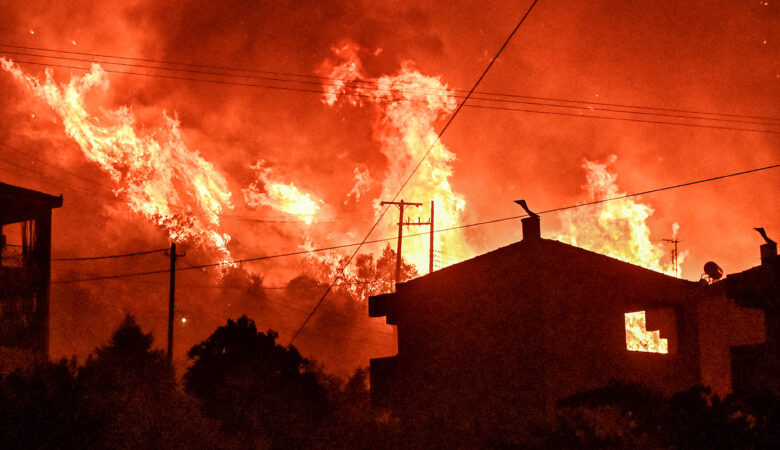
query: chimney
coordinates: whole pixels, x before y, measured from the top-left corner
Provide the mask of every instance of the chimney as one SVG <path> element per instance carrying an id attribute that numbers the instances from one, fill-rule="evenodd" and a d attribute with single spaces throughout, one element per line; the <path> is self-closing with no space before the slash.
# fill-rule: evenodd
<path id="1" fill-rule="evenodd" d="M 768 265 L 772 259 L 774 259 L 777 255 L 777 244 L 767 236 L 766 231 L 762 228 L 753 228 L 758 232 L 759 232 L 766 242 L 760 246 L 761 264 L 764 265 Z"/>
<path id="2" fill-rule="evenodd" d="M 540 216 L 529 209 L 525 200 L 518 200 L 514 202 L 521 206 L 529 216 L 521 219 L 522 225 L 523 240 L 537 240 L 541 239 L 540 226 Z"/>

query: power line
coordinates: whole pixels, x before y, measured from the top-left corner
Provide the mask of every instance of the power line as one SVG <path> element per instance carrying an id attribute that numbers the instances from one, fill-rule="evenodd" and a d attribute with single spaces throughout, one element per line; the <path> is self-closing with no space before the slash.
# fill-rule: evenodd
<path id="1" fill-rule="evenodd" d="M 536 4 L 538 0 L 534 0 L 524 15 L 509 35 L 494 57 L 490 61 L 487 66 L 472 87 L 466 96 L 449 118 L 433 142 L 419 160 L 402 184 L 390 202 L 395 202 L 400 194 L 414 175 L 422 163 L 441 138 L 462 109 L 468 99 L 488 72 L 532 10 Z M 301 325 L 296 331 L 289 342 L 291 345 L 322 303 L 338 279 L 343 275 L 346 268 L 374 230 L 386 213 L 390 207 L 389 204 L 382 212 L 358 246 L 341 269 L 339 274 L 334 279 L 310 313 Z"/>
<path id="2" fill-rule="evenodd" d="M 725 130 L 754 132 L 772 134 L 780 134 L 780 131 L 759 129 L 700 124 L 686 123 L 679 123 L 656 120 L 641 119 L 622 117 L 603 116 L 588 114 L 578 114 L 553 111 L 545 111 L 483 105 L 472 105 L 469 107 L 481 109 L 488 109 L 504 111 L 510 111 L 568 116 L 575 117 L 626 121 L 640 123 L 661 124 L 703 128 Z"/>
<path id="3" fill-rule="evenodd" d="M 111 190 L 111 188 L 96 181 L 76 173 L 64 168 L 59 165 L 48 162 L 31 154 L 30 153 L 9 145 L 6 143 L 0 141 L 0 145 L 22 155 L 35 160 L 45 165 L 61 171 L 67 174 L 105 189 Z"/>
<path id="4" fill-rule="evenodd" d="M 17 168 L 33 175 L 31 176 L 26 176 L 14 171 L 6 170 L 10 174 L 24 178 L 36 180 L 40 183 L 54 185 L 63 188 L 70 188 L 90 195 L 90 198 L 99 197 L 109 200 L 122 201 L 92 190 L 79 186 L 73 185 L 68 182 L 55 177 L 44 174 L 27 167 L 5 159 L 0 157 L 0 162 Z M 43 179 L 37 177 L 39 174 Z M 0 170 L 4 170 L 1 167 Z"/>
<path id="5" fill-rule="evenodd" d="M 321 81 L 304 81 L 273 77 L 265 77 L 249 75 L 240 75 L 222 72 L 211 72 L 205 71 L 124 63 L 57 56 L 4 51 L 6 54 L 71 61 L 115 65 L 145 69 L 173 71 L 195 74 L 214 76 L 222 76 L 288 83 L 297 83 L 320 86 L 342 87 L 343 83 L 362 84 L 367 83 L 373 86 L 367 89 L 376 92 L 430 93 L 430 92 L 451 94 L 455 99 L 464 99 L 462 95 L 457 94 L 462 91 L 454 89 L 424 88 L 407 84 L 400 84 L 409 88 L 399 88 L 396 84 L 392 88 L 382 87 L 377 83 L 363 80 L 331 79 L 338 83 L 330 83 L 325 80 Z M 553 100 L 537 97 L 519 96 L 493 93 L 489 95 L 505 98 L 472 97 L 473 100 L 492 102 L 523 104 L 561 108 L 643 115 L 698 120 L 739 123 L 772 126 L 777 124 L 758 122 L 750 117 L 744 117 L 732 114 L 724 114 L 727 118 L 680 115 L 682 113 L 669 114 L 673 111 L 659 112 L 660 108 L 650 108 L 646 111 L 636 111 L 621 109 L 611 109 L 615 107 L 642 109 L 646 108 L 623 105 L 593 103 L 559 99 Z M 543 103 L 528 100 L 536 100 L 555 101 L 569 103 L 584 104 L 589 106 Z M 717 115 L 713 113 L 698 113 L 700 114 Z M 772 120 L 763 117 L 761 120 Z M 522 98 L 527 100 L 516 100 Z"/>
<path id="6" fill-rule="evenodd" d="M 128 257 L 143 255 L 161 252 L 169 250 L 166 247 L 161 249 L 156 249 L 152 250 L 121 254 L 101 256 L 80 257 L 58 258 L 52 258 L 51 261 L 82 261 L 95 260 L 110 259 Z"/>
<path id="7" fill-rule="evenodd" d="M 207 288 L 223 290 L 226 289 L 232 289 L 242 291 L 254 297 L 260 298 L 264 301 L 278 305 L 283 308 L 307 314 L 310 310 L 294 307 L 287 302 L 278 300 L 271 297 L 262 297 L 252 292 L 250 288 L 246 287 L 225 285 L 221 286 L 217 285 L 202 285 L 190 283 L 177 283 L 177 288 L 185 288 L 196 289 Z M 321 284 L 309 286 L 258 286 L 264 290 L 295 290 L 318 289 L 323 288 Z M 72 275 L 89 276 L 94 276 L 97 274 L 52 268 L 52 272 L 65 273 Z M 388 280 L 375 280 L 360 281 L 337 284 L 340 286 L 344 286 L 366 284 L 374 284 Z M 337 316 L 343 319 L 350 320 L 354 320 L 355 316 L 348 315 L 328 308 L 327 311 L 330 316 Z M 385 332 L 358 325 L 352 324 L 351 327 L 362 329 L 378 334 L 393 336 L 395 334 Z M 150 285 L 150 284 L 167 286 L 168 282 L 159 282 L 139 280 L 122 280 Z M 331 318 L 327 318 L 330 322 L 345 325 L 345 323 Z"/>
<path id="8" fill-rule="evenodd" d="M 9 44 L 0 44 L 0 46 L 17 49 L 86 56 L 97 58 L 106 58 L 132 61 L 153 62 L 151 63 L 211 69 L 227 71 L 272 75 L 276 77 L 291 77 L 317 80 L 316 85 L 322 84 L 335 86 L 321 81 L 335 81 L 341 83 L 348 82 L 361 85 L 380 86 L 378 82 L 367 80 L 351 80 L 322 76 L 250 69 L 202 64 L 183 63 L 156 59 L 138 58 L 114 55 L 13 45 Z M 780 122 L 780 118 L 774 117 L 751 115 L 745 115 L 675 108 L 671 108 L 576 100 L 491 92 L 475 91 L 474 94 L 508 98 L 538 100 L 615 107 L 671 112 L 681 114 L 690 114 L 773 121 Z M 312 84 L 316 83 L 298 80 L 281 78 L 256 77 L 226 72 L 216 72 L 194 71 L 171 67 L 138 65 L 88 59 L 67 58 L 53 55 L 42 55 L 5 51 L 5 53 L 44 58 L 71 60 L 85 62 L 94 62 L 159 70 L 179 71 L 229 77 L 266 79 L 264 80 Z M 424 88 L 408 83 L 401 83 L 395 86 L 405 86 L 413 89 L 399 89 L 405 92 L 442 92 L 467 93 L 467 90 L 459 89 Z M 699 117 L 690 117 L 705 120 L 723 120 L 713 118 Z M 481 98 L 481 100 L 494 101 L 504 101 L 506 100 Z M 389 90 L 386 88 L 373 88 L 373 90 Z M 620 111 L 630 113 L 639 112 Z"/>
<path id="9" fill-rule="evenodd" d="M 51 176 L 47 174 L 0 157 L 0 161 L 35 175 L 41 175 L 44 179 L 36 179 L 39 181 L 53 184 L 62 188 L 68 188 L 78 190 L 90 195 L 98 196 L 104 199 L 123 203 L 127 203 L 126 199 L 121 198 L 114 196 L 114 191 L 108 186 L 86 177 L 81 176 L 58 165 L 51 163 L 45 161 L 19 149 L 0 141 L 0 145 L 18 153 L 37 160 L 44 164 L 91 183 L 109 192 L 98 191 L 78 185 L 73 184 L 68 180 Z M 301 220 L 293 220 L 270 218 L 224 214 L 217 214 L 221 219 L 230 220 L 238 220 L 259 223 L 285 224 L 292 223 L 300 224 Z M 351 221 L 359 217 L 371 217 L 372 215 L 366 214 L 350 215 L 349 218 L 342 216 L 335 218 L 324 220 L 317 220 L 312 223 L 316 224 L 331 223 L 347 221 Z M 180 206 L 171 204 L 170 207 L 192 214 L 202 216 L 208 214 L 204 211 L 197 211 Z"/>
<path id="10" fill-rule="evenodd" d="M 757 172 L 774 169 L 780 167 L 780 163 L 757 168 L 673 185 L 619 196 L 545 210 L 537 214 L 546 214 L 618 200 L 670 190 Z M 340 249 L 369 244 L 396 240 L 398 236 L 363 241 L 359 243 L 345 244 L 300 251 L 235 260 L 232 262 L 238 264 L 279 258 Z M 61 284 L 113 279 L 165 273 L 169 273 L 168 269 L 162 270 L 104 276 L 98 276 L 91 278 L 72 280 L 53 281 L 52 284 Z M 493 219 L 434 230 L 434 233 L 438 233 L 508 221 L 523 218 L 527 215 L 516 215 Z M 190 265 L 185 268 L 177 268 L 176 271 L 221 267 L 231 263 L 220 262 L 195 265 Z M 404 239 L 420 236 L 427 236 L 428 232 L 405 234 Z"/>
<path id="11" fill-rule="evenodd" d="M 660 120 L 655 121 L 622 117 L 604 116 L 597 116 L 586 114 L 577 114 L 529 109 L 512 108 L 486 105 L 464 104 L 465 107 L 483 109 L 490 109 L 531 113 L 550 114 L 562 116 L 581 117 L 586 117 L 633 122 L 683 126 L 691 127 L 774 134 L 780 134 L 780 131 L 738 127 L 720 126 L 692 123 L 673 122 Z M 108 69 L 103 68 L 103 72 L 176 80 L 209 83 L 232 86 L 241 86 L 265 89 L 345 96 L 367 98 L 374 98 L 366 94 L 341 92 L 335 93 L 330 93 L 321 89 L 303 88 L 222 80 L 194 78 L 170 75 L 134 72 Z M 575 108 L 589 111 L 596 110 L 621 114 L 639 114 L 678 118 L 687 120 L 722 121 L 729 122 L 758 124 L 768 126 L 777 126 L 773 124 L 702 117 L 685 116 L 635 111 L 624 111 L 601 108 L 594 108 L 518 101 L 500 100 L 502 102 L 519 103 L 545 107 L 560 108 Z M 17 64 L 30 64 L 50 67 L 65 68 L 88 71 L 91 69 L 84 67 L 28 61 L 14 60 Z M 489 99 L 476 97 L 471 100 L 492 101 Z M 413 98 L 404 101 L 417 102 Z M 723 114 L 727 116 L 737 116 L 732 114 Z M 633 107 L 628 104 L 623 107 Z M 701 113 L 714 115 L 715 113 Z"/>
<path id="12" fill-rule="evenodd" d="M 72 192 L 74 195 L 94 200 L 96 197 L 115 202 L 126 204 L 128 200 L 113 196 L 72 184 L 68 181 L 55 177 L 46 174 L 8 160 L 0 157 L 0 163 L 7 164 L 29 173 L 33 175 L 23 175 L 17 172 L 0 167 L 0 171 L 4 171 L 14 176 L 36 181 L 42 186 L 48 185 L 52 185 L 62 189 L 72 189 L 77 192 Z M 279 224 L 301 224 L 300 220 L 271 219 L 259 217 L 243 216 L 224 214 L 216 214 L 220 219 L 227 220 L 235 220 L 246 221 L 256 223 Z M 373 216 L 368 214 L 351 215 L 350 217 L 340 216 L 336 218 L 325 220 L 317 220 L 311 223 L 316 224 L 336 223 L 339 222 L 352 221 L 356 218 L 367 218 Z M 172 208 L 188 213 L 199 216 L 206 216 L 207 212 L 191 210 L 177 205 L 168 205 Z"/>
<path id="13" fill-rule="evenodd" d="M 266 302 L 275 304 L 282 308 L 306 314 L 308 315 L 309 309 L 298 308 L 289 304 L 289 302 L 282 301 L 269 297 L 262 297 L 252 292 L 247 287 L 229 286 L 218 286 L 200 285 L 188 283 L 182 283 L 176 288 L 203 288 L 232 289 L 241 290 L 254 297 L 261 299 Z M 324 319 L 332 323 L 353 329 L 359 329 L 367 331 L 377 335 L 381 335 L 394 336 L 394 334 L 348 322 L 356 320 L 356 316 L 347 315 L 341 312 L 330 309 L 325 309 L 328 314 Z M 286 287 L 282 286 L 278 287 L 270 287 L 262 286 L 263 289 L 297 289 L 320 288 L 323 286 L 317 285 L 318 286 Z M 168 282 L 159 282 L 139 280 L 123 280 L 149 285 L 163 285 L 167 286 Z M 53 272 L 66 273 L 76 275 L 93 275 L 95 274 L 59 269 L 52 269 Z M 177 313 L 184 314 L 179 308 L 176 308 Z M 59 305 L 59 301 L 51 303 Z"/>

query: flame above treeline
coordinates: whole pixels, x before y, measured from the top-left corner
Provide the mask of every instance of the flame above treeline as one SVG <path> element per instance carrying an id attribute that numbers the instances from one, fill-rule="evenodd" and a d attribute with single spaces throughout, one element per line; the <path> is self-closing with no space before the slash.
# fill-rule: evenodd
<path id="1" fill-rule="evenodd" d="M 228 247 L 231 237 L 220 230 L 220 217 L 225 209 L 233 208 L 226 178 L 196 151 L 189 149 L 183 142 L 178 120 L 163 113 L 163 125 L 149 132 L 140 132 L 131 108 L 123 107 L 94 116 L 86 111 L 84 97 L 90 91 L 110 88 L 104 72 L 97 63 L 83 77 L 72 77 L 68 84 L 56 85 L 48 69 L 43 80 L 27 75 L 13 62 L 0 58 L 0 65 L 33 94 L 46 102 L 62 120 L 67 135 L 76 141 L 86 157 L 107 172 L 115 183 L 117 195 L 123 194 L 132 210 L 145 216 L 164 229 L 173 241 L 191 241 L 216 251 L 224 263 L 232 261 Z M 347 43 L 334 50 L 336 61 L 326 61 L 317 71 L 326 78 L 324 102 L 331 107 L 343 100 L 356 107 L 371 105 L 378 111 L 373 133 L 387 164 L 381 180 L 362 162 L 351 169 L 355 182 L 344 203 L 359 202 L 375 184 L 382 184 L 379 196 L 372 199 L 375 216 L 380 214 L 382 200 L 391 200 L 418 163 L 422 162 L 398 198 L 423 203 L 423 208 L 408 208 L 405 219 L 428 218 L 430 200 L 435 201 L 435 229 L 461 226 L 466 203 L 464 196 L 454 191 L 451 182 L 455 154 L 437 139 L 436 124 L 455 110 L 457 102 L 453 93 L 440 78 L 422 74 L 409 62 L 404 62 L 396 74 L 373 78 L 366 75 L 355 44 Z M 565 242 L 661 272 L 670 272 L 670 264 L 663 264 L 663 246 L 652 242 L 646 221 L 654 209 L 634 199 L 623 199 L 577 209 L 562 213 L 562 227 L 556 237 Z M 284 180 L 262 159 L 250 167 L 255 173 L 255 181 L 241 191 L 248 208 L 269 207 L 293 217 L 306 226 L 315 223 L 324 204 L 320 195 L 296 187 L 295 168 L 286 168 Z M 585 187 L 591 200 L 621 196 L 615 176 L 606 169 L 614 158 L 604 163 L 584 161 L 587 182 Z M 474 254 L 463 234 L 457 230 L 435 234 L 434 246 L 452 256 L 451 264 Z M 426 237 L 405 239 L 403 257 L 420 273 L 427 272 L 429 253 Z M 383 220 L 380 229 L 390 235 L 397 230 L 397 211 L 391 210 Z M 342 255 L 316 256 L 315 261 L 337 267 L 343 263 Z M 310 234 L 306 232 L 306 247 L 313 247 Z M 418 226 L 408 233 L 424 232 L 428 230 Z"/>
<path id="2" fill-rule="evenodd" d="M 664 254 L 663 245 L 650 239 L 650 229 L 646 222 L 653 213 L 653 208 L 634 198 L 626 198 L 578 208 L 561 213 L 562 228 L 556 239 L 602 254 L 656 271 L 675 275 L 671 262 L 663 263 Z M 617 160 L 613 154 L 605 164 L 586 160 L 583 164 L 586 174 L 586 185 L 582 187 L 587 191 L 589 202 L 620 197 L 625 195 L 616 185 L 617 175 L 608 171 L 608 165 Z M 685 253 L 678 254 L 678 268 L 683 263 Z M 679 226 L 676 222 L 673 226 L 673 238 L 678 234 Z"/>
<path id="3" fill-rule="evenodd" d="M 427 222 L 430 214 L 429 206 L 431 199 L 435 204 L 434 224 L 436 229 L 456 226 L 461 223 L 466 204 L 464 196 L 454 191 L 450 183 L 456 155 L 437 139 L 436 122 L 453 113 L 457 106 L 455 95 L 440 78 L 421 74 L 410 61 L 403 62 L 398 73 L 374 78 L 367 76 L 358 53 L 360 49 L 355 43 L 347 43 L 333 49 L 336 61 L 326 61 L 317 71 L 329 80 L 323 85 L 325 104 L 332 106 L 344 99 L 354 106 L 374 105 L 378 113 L 374 134 L 387 161 L 387 167 L 380 196 L 374 200 L 375 214 L 380 215 L 382 208 L 379 202 L 392 200 L 419 161 L 423 161 L 397 199 L 424 204 L 421 208 L 406 208 L 405 221 L 416 216 Z M 428 240 L 422 237 L 404 240 L 403 256 L 423 274 L 427 271 L 429 260 Z M 456 231 L 445 234 L 437 233 L 434 238 L 434 248 L 439 249 L 446 248 L 448 253 L 460 259 L 472 254 L 463 234 Z M 387 214 L 395 220 L 383 219 L 384 231 L 390 233 L 396 229 L 397 212 L 393 210 Z M 418 227 L 409 233 L 415 233 L 427 231 Z"/>
<path id="4" fill-rule="evenodd" d="M 86 112 L 84 96 L 92 90 L 107 90 L 110 84 L 99 64 L 93 64 L 90 72 L 81 77 L 74 77 L 66 84 L 58 85 L 53 81 L 51 71 L 46 69 L 44 81 L 27 74 L 11 61 L 0 57 L 0 65 L 36 96 L 45 101 L 61 119 L 67 135 L 77 142 L 87 159 L 97 164 L 110 175 L 116 186 L 115 195 L 123 194 L 132 210 L 145 216 L 166 230 L 171 239 L 178 242 L 190 241 L 216 249 L 223 262 L 230 262 L 230 253 L 227 248 L 230 236 L 219 231 L 220 215 L 225 208 L 232 208 L 231 195 L 225 179 L 210 162 L 206 161 L 199 153 L 188 148 L 182 139 L 178 119 L 163 113 L 163 126 L 143 135 L 136 131 L 136 119 L 130 108 L 122 107 L 112 111 L 104 111 L 101 118 Z"/>
<path id="5" fill-rule="evenodd" d="M 322 204 L 322 200 L 312 199 L 312 194 L 303 192 L 292 183 L 286 184 L 274 179 L 270 168 L 265 166 L 263 160 L 250 167 L 255 170 L 257 179 L 247 188 L 242 190 L 245 201 L 249 207 L 269 206 L 277 210 L 296 217 L 306 224 L 311 224 Z"/>

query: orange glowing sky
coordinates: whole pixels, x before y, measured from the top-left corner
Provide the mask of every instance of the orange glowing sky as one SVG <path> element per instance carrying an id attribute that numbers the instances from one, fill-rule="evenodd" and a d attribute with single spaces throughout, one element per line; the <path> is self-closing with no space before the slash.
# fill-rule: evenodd
<path id="1" fill-rule="evenodd" d="M 390 111 L 378 101 L 341 98 L 331 106 L 323 94 L 107 73 L 108 88 L 86 94 L 84 107 L 94 116 L 126 106 L 135 115 L 137 133 L 159 137 L 167 116 L 178 119 L 181 142 L 223 177 L 231 196 L 217 230 L 230 236 L 226 249 L 238 259 L 360 241 L 374 222 L 374 203 L 402 184 L 410 155 L 390 151 L 394 138 L 386 127 L 408 111 Z M 18 2 L 0 1 L 0 45 L 15 45 L 315 76 L 331 72 L 344 58 L 333 50 L 353 45 L 365 78 L 374 80 L 418 74 L 452 89 L 470 89 L 531 2 L 308 1 L 251 3 L 242 1 Z M 559 2 L 541 0 L 480 85 L 478 91 L 615 104 L 637 105 L 780 118 L 780 2 L 575 1 Z M 521 214 L 513 200 L 525 198 L 533 209 L 546 210 L 587 200 L 585 160 L 608 165 L 620 192 L 635 192 L 780 163 L 780 126 L 708 121 L 715 125 L 774 130 L 764 133 L 464 107 L 444 136 L 433 171 L 444 168 L 453 197 L 438 197 L 460 224 Z M 113 197 L 118 185 L 67 136 L 60 116 L 5 71 L 0 71 L 0 142 L 23 152 L 0 146 L 0 181 L 64 196 L 64 207 L 54 212 L 53 256 L 103 255 L 167 247 L 165 230 Z M 729 274 L 758 265 L 761 237 L 751 229 L 762 225 L 775 240 L 780 239 L 780 169 L 645 196 L 638 201 L 654 210 L 646 221 L 652 243 L 671 237 L 673 224 L 679 224 L 680 250 L 687 252 L 681 277 L 698 281 L 705 261 L 714 260 Z M 247 264 L 222 276 L 214 269 L 179 272 L 177 310 L 177 360 L 229 317 L 247 313 L 262 328 L 274 328 L 285 344 L 325 290 L 309 286 L 321 259 L 297 256 Z M 163 346 L 167 320 L 167 276 L 163 275 L 52 286 L 52 354 L 82 356 L 108 337 L 125 312 L 132 312 Z M 295 344 L 334 371 L 345 372 L 395 350 L 393 330 L 368 317 L 365 306 L 331 295 Z M 455 238 L 442 237 L 442 258 L 454 262 L 522 239 L 519 220 L 462 230 Z M 167 257 L 158 253 L 125 260 L 53 264 L 53 281 L 167 268 Z M 187 254 L 180 263 L 195 265 L 219 260 L 224 254 L 191 242 L 180 246 Z M 0 57 L 85 67 L 89 64 L 18 55 L 26 50 L 0 47 Z M 566 228 L 566 217 L 542 216 L 543 235 L 551 238 Z M 412 179 L 405 201 L 429 202 L 422 197 L 433 184 Z M 87 72 L 53 67 L 53 80 L 60 85 Z M 392 209 L 373 237 L 392 237 L 396 213 Z M 20 64 L 25 73 L 43 80 L 43 65 Z M 298 192 L 299 201 L 278 207 L 280 192 Z M 435 112 L 431 128 L 439 132 L 447 114 Z M 537 105 L 510 104 L 515 109 L 554 111 Z M 676 117 L 621 116 L 678 123 Z M 145 69 L 103 65 L 105 69 L 150 73 Z M 412 212 L 412 219 L 429 217 L 426 211 Z M 262 191 L 270 182 L 286 188 Z M 303 209 L 303 221 L 290 214 Z M 462 212 L 452 205 L 464 200 Z M 248 218 L 272 219 L 265 224 Z M 375 253 L 382 244 L 364 249 Z"/>

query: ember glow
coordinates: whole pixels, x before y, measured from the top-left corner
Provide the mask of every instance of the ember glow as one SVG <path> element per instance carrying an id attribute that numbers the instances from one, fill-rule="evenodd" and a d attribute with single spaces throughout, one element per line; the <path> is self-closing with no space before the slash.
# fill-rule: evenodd
<path id="1" fill-rule="evenodd" d="M 76 141 L 87 159 L 97 164 L 110 175 L 116 186 L 115 195 L 123 195 L 132 210 L 145 216 L 164 229 L 174 242 L 189 241 L 212 248 L 218 252 L 223 262 L 230 262 L 230 254 L 227 248 L 230 236 L 218 231 L 220 223 L 219 215 L 226 208 L 231 208 L 231 196 L 225 179 L 214 166 L 183 143 L 178 119 L 163 112 L 163 125 L 150 133 L 137 132 L 136 118 L 128 107 L 105 112 L 99 117 L 91 115 L 85 108 L 85 95 L 94 90 L 108 90 L 110 86 L 105 73 L 98 64 L 93 64 L 90 72 L 81 77 L 71 77 L 70 83 L 57 85 L 53 80 L 51 71 L 47 70 L 44 81 L 25 73 L 10 60 L 0 58 L 0 65 L 35 96 L 45 101 L 61 119 L 67 135 Z M 98 125 L 101 121 L 108 125 Z"/>
<path id="2" fill-rule="evenodd" d="M 660 331 L 648 331 L 646 328 L 646 315 L 645 311 L 637 311 L 639 312 L 625 313 L 626 347 L 628 351 L 635 351 L 668 354 L 668 340 L 660 338 Z"/>
<path id="3" fill-rule="evenodd" d="M 323 201 L 312 199 L 312 194 L 303 192 L 292 183 L 286 184 L 275 179 L 270 168 L 264 166 L 263 161 L 259 161 L 251 168 L 255 170 L 257 179 L 247 188 L 242 190 L 246 204 L 252 207 L 268 206 L 297 218 L 306 224 L 311 224 Z"/>
<path id="4" fill-rule="evenodd" d="M 625 198 L 567 211 L 561 213 L 562 230 L 556 238 L 564 242 L 653 270 L 664 273 L 675 275 L 672 264 L 661 262 L 665 255 L 663 245 L 653 242 L 650 238 L 650 229 L 646 222 L 653 213 L 653 208 L 635 198 Z M 584 187 L 588 193 L 588 202 L 623 196 L 616 183 L 617 175 L 608 171 L 608 165 L 616 160 L 613 155 L 607 163 L 598 163 L 586 160 L 583 164 L 586 174 L 587 183 Z M 673 237 L 677 236 L 679 226 L 676 222 L 673 226 Z M 678 267 L 682 263 L 685 253 L 678 255 Z"/>
<path id="5" fill-rule="evenodd" d="M 437 133 L 435 125 L 454 111 L 457 106 L 456 98 L 440 78 L 421 74 L 410 61 L 402 63 L 398 73 L 374 78 L 367 76 L 358 54 L 359 46 L 349 43 L 333 50 L 337 61 L 327 61 L 319 71 L 332 81 L 324 85 L 326 104 L 332 106 L 344 99 L 354 106 L 363 106 L 365 102 L 376 107 L 378 116 L 374 131 L 375 139 L 380 142 L 382 154 L 387 158 L 388 164 L 382 185 L 381 196 L 374 200 L 375 211 L 379 214 L 381 200 L 392 200 L 400 186 L 432 145 L 431 150 L 399 197 L 409 202 L 423 203 L 423 207 L 406 209 L 405 221 L 417 217 L 425 221 L 429 216 L 429 201 L 435 201 L 435 228 L 448 228 L 459 224 L 466 206 L 465 197 L 454 191 L 450 183 L 456 155 L 440 142 L 436 142 Z M 429 258 L 428 239 L 417 238 L 404 241 L 403 256 L 423 274 L 427 271 Z M 460 232 L 451 232 L 444 235 L 439 233 L 434 236 L 434 248 L 445 248 L 458 260 L 472 253 Z M 384 230 L 389 233 L 396 229 L 397 220 L 384 220 Z"/>

